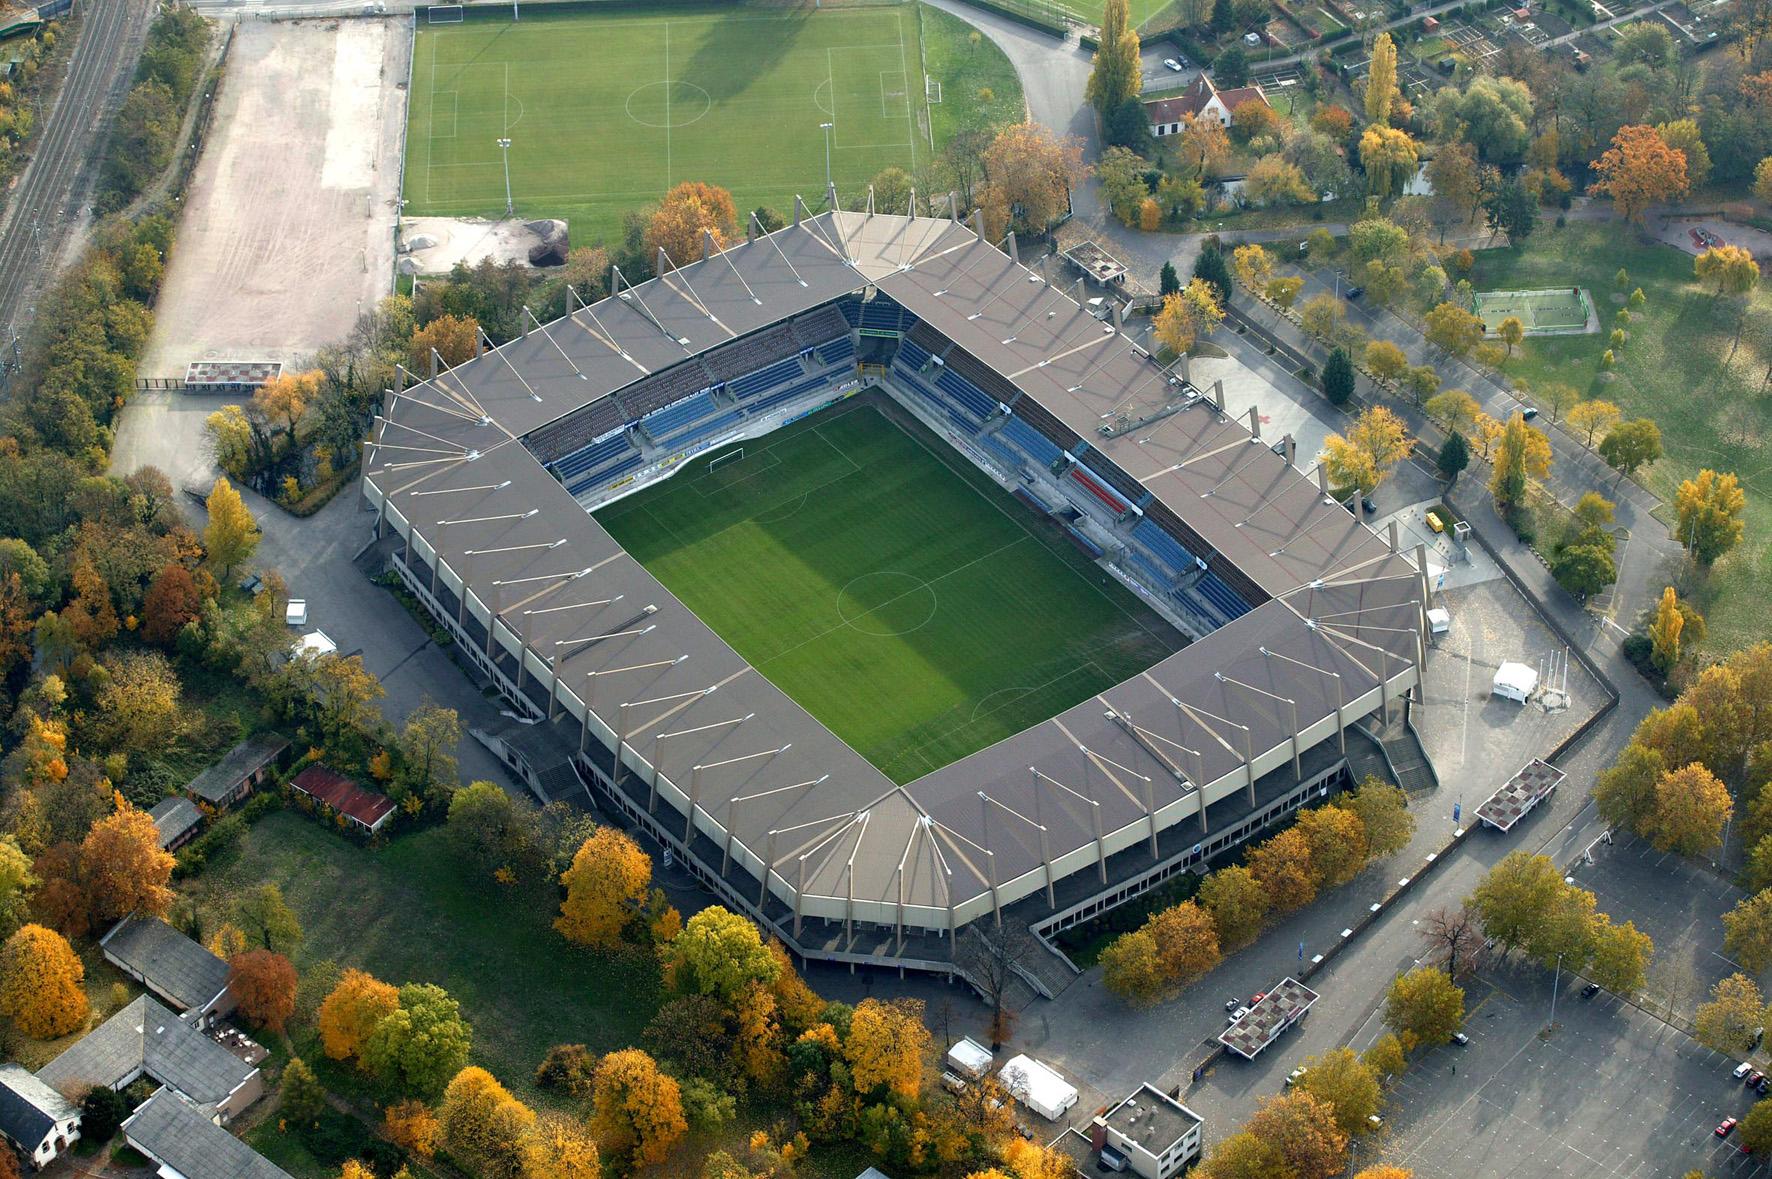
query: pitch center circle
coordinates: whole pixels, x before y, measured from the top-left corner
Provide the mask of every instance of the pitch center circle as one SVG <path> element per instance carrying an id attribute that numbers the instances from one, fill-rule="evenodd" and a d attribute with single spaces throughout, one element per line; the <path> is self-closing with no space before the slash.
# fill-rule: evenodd
<path id="1" fill-rule="evenodd" d="M 921 628 L 934 618 L 938 604 L 937 594 L 933 587 L 916 575 L 894 571 L 879 571 L 858 576 L 845 585 L 838 595 L 837 610 L 844 623 L 861 633 L 877 637 L 893 637 L 910 633 Z"/>
<path id="2" fill-rule="evenodd" d="M 625 108 L 630 119 L 643 126 L 659 128 L 681 128 L 694 123 L 706 116 L 711 108 L 711 97 L 707 91 L 694 83 L 679 80 L 647 83 L 633 90 L 627 97 Z"/>

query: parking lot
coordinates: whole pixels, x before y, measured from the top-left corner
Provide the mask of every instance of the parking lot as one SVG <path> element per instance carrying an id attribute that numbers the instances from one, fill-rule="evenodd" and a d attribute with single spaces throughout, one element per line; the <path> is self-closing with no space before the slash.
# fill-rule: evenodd
<path id="1" fill-rule="evenodd" d="M 1620 832 L 1612 844 L 1598 844 L 1591 849 L 1594 864 L 1577 864 L 1572 874 L 1579 885 L 1596 893 L 1597 907 L 1617 921 L 1631 920 L 1654 940 L 1655 952 L 1642 1002 L 1651 1009 L 1674 1012 L 1688 1021 L 1716 981 L 1738 971 L 1748 973 L 1725 955 L 1721 916 L 1747 895 L 1707 863 L 1695 863 L 1672 853 L 1658 852 L 1650 843 Z"/>
<path id="2" fill-rule="evenodd" d="M 1719 1139 L 1712 1132 L 1725 1116 L 1743 1117 L 1754 1095 L 1729 1074 L 1734 1062 L 1703 1048 L 1659 1020 L 1605 993 L 1585 1001 L 1569 986 L 1558 997 L 1556 1030 L 1541 1036 L 1549 1015 L 1552 977 L 1527 966 L 1467 985 L 1469 1047 L 1439 1047 L 1417 1059 L 1395 1087 L 1383 1139 L 1362 1152 L 1413 1170 L 1418 1178 L 1505 1179 L 1678 1179 L 1696 1167 L 1711 1176 L 1761 1176 L 1767 1165 L 1739 1152 L 1735 1138 Z"/>

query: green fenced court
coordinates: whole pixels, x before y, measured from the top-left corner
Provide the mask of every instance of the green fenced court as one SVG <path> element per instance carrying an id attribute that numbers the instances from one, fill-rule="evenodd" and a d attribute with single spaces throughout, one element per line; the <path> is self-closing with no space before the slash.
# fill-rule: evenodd
<path id="1" fill-rule="evenodd" d="M 1182 637 L 1019 503 L 916 424 L 900 425 L 868 401 L 856 399 L 738 447 L 696 457 L 676 476 L 602 509 L 597 518 L 623 546 L 764 675 L 895 781 L 909 781 L 1030 726 L 1154 664 L 1181 644 Z"/>
<path id="2" fill-rule="evenodd" d="M 930 154 L 928 113 L 915 4 L 826 9 L 674 4 L 655 12 L 625 4 L 607 12 L 524 9 L 520 22 L 479 13 L 461 24 L 418 23 L 408 115 L 405 195 L 408 215 L 503 216 L 506 185 L 498 140 L 509 138 L 510 187 L 518 216 L 568 218 L 575 243 L 609 240 L 618 236 L 622 213 L 658 198 L 684 179 L 706 181 L 731 189 L 741 213 L 764 203 L 789 214 L 796 193 L 817 209 L 823 207 L 827 134 L 831 173 L 841 193 L 852 194 L 886 166 L 913 169 Z"/>
<path id="3" fill-rule="evenodd" d="M 1509 317 L 1519 317 L 1527 335 L 1570 335 L 1598 331 L 1599 324 L 1587 291 L 1581 288 L 1556 288 L 1556 289 L 1478 292 L 1475 296 L 1475 314 L 1482 318 L 1489 333 L 1494 334 L 1503 320 Z"/>

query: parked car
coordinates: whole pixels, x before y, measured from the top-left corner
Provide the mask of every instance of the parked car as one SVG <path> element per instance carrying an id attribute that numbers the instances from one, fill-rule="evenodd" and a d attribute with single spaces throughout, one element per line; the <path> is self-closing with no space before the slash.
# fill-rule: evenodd
<path id="1" fill-rule="evenodd" d="M 1162 63 L 1168 69 L 1175 72 L 1181 72 L 1184 68 L 1183 63 L 1175 58 L 1165 58 Z"/>
<path id="2" fill-rule="evenodd" d="M 1756 1087 L 1765 1079 L 1763 1074 L 1757 1070 L 1749 1072 L 1745 1080 L 1746 1087 Z"/>
<path id="3" fill-rule="evenodd" d="M 1728 1117 L 1718 1124 L 1714 1132 L 1715 1136 L 1722 1138 L 1728 1137 L 1739 1123 L 1739 1119 L 1732 1117 Z"/>
<path id="4" fill-rule="evenodd" d="M 1762 1076 L 1761 1080 L 1754 1085 L 1755 1091 L 1761 1096 L 1765 1096 L 1772 1087 L 1772 1076 Z"/>
<path id="5" fill-rule="evenodd" d="M 1470 1042 L 1470 1037 L 1461 1031 L 1453 1034 L 1450 1040 L 1450 1043 L 1457 1046 L 1467 1046 Z"/>
<path id="6" fill-rule="evenodd" d="M 1244 1005 L 1241 1000 L 1233 997 L 1226 1000 L 1224 1004 L 1224 1010 L 1229 1013 Z"/>
<path id="7" fill-rule="evenodd" d="M 1367 496 L 1361 496 L 1361 505 L 1364 512 L 1368 515 L 1376 514 L 1377 510 L 1377 506 L 1371 498 Z"/>
<path id="8" fill-rule="evenodd" d="M 1539 411 L 1535 406 L 1527 405 L 1523 405 L 1520 410 L 1522 418 L 1526 421 L 1533 421 L 1538 415 Z"/>
<path id="9" fill-rule="evenodd" d="M 1739 1080 L 1744 1080 L 1753 1070 L 1751 1064 L 1747 1062 L 1742 1062 L 1735 1067 L 1732 1071 L 1733 1078 Z"/>
<path id="10" fill-rule="evenodd" d="M 1357 285 L 1351 285 L 1346 289 L 1345 296 L 1348 300 L 1358 300 L 1364 293 L 1364 287 Z"/>
<path id="11" fill-rule="evenodd" d="M 1590 999 L 1599 993 L 1602 988 L 1598 983 L 1591 982 L 1582 988 L 1581 995 L 1583 999 Z"/>
<path id="12" fill-rule="evenodd" d="M 1308 1070 L 1302 1066 L 1293 1070 L 1286 1079 L 1285 1085 L 1289 1087 L 1301 1081 L 1305 1076 Z"/>
<path id="13" fill-rule="evenodd" d="M 1229 1017 L 1227 1022 L 1233 1025 L 1249 1014 L 1249 1009 L 1247 1007 L 1239 1006 Z"/>

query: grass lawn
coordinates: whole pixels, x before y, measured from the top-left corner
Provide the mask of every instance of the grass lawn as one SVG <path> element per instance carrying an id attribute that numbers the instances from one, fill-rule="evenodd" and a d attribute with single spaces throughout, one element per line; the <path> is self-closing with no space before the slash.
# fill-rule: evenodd
<path id="1" fill-rule="evenodd" d="M 896 781 L 908 781 L 1034 724 L 1151 665 L 1179 644 L 1179 636 L 1000 489 L 959 460 L 918 426 L 901 427 L 870 403 L 850 402 L 744 447 L 744 457 L 710 472 L 704 458 L 684 464 L 681 474 L 602 510 L 598 517 L 620 543 L 769 679 Z"/>
<path id="2" fill-rule="evenodd" d="M 1772 403 L 1761 391 L 1768 361 L 1749 344 L 1756 325 L 1772 326 L 1772 299 L 1763 285 L 1746 308 L 1748 329 L 1733 359 L 1727 362 L 1739 307 L 1717 302 L 1693 281 L 1693 257 L 1660 244 L 1642 244 L 1635 231 L 1610 224 L 1540 229 L 1524 249 L 1479 251 L 1472 283 L 1479 289 L 1522 289 L 1578 285 L 1589 289 L 1606 330 L 1623 301 L 1613 279 L 1620 267 L 1629 272 L 1631 288 L 1641 286 L 1647 297 L 1610 381 L 1598 369 L 1607 335 L 1530 338 L 1506 368 L 1535 385 L 1555 381 L 1573 385 L 1586 395 L 1613 401 L 1629 416 L 1653 417 L 1662 430 L 1666 457 L 1645 472 L 1648 484 L 1666 500 L 1679 482 L 1705 466 L 1738 473 L 1747 491 L 1747 531 L 1742 546 L 1720 562 L 1706 582 L 1691 588 L 1710 625 L 1709 647 L 1721 654 L 1772 634 L 1755 586 L 1772 573 L 1772 472 L 1765 460 L 1765 445 L 1772 432 Z"/>
<path id="3" fill-rule="evenodd" d="M 1025 112 L 1023 91 L 1014 67 L 996 44 L 957 16 L 920 3 L 921 36 L 929 77 L 939 82 L 943 101 L 929 105 L 936 143 L 943 144 L 962 128 L 1020 122 Z M 993 99 L 988 104 L 978 101 L 982 91 L 989 90 Z"/>
<path id="4" fill-rule="evenodd" d="M 524 217 L 566 217 L 580 243 L 610 239 L 624 211 L 658 198 L 677 181 L 702 180 L 729 187 L 742 211 L 764 203 L 788 211 L 795 193 L 821 204 L 827 141 L 820 123 L 831 122 L 831 170 L 841 191 L 852 192 L 889 164 L 913 171 L 930 153 L 915 7 L 829 9 L 711 5 L 650 16 L 631 8 L 612 14 L 527 14 L 520 23 L 488 18 L 452 25 L 419 24 L 409 102 L 405 188 L 409 214 L 501 216 L 506 192 L 498 138 L 509 137 L 510 182 L 517 210 Z"/>
<path id="5" fill-rule="evenodd" d="M 581 1041 L 598 1053 L 635 1044 L 660 1002 L 656 965 L 641 951 L 608 955 L 570 946 L 550 926 L 559 905 L 554 887 L 545 884 L 502 891 L 462 869 L 441 827 L 428 829 L 373 850 L 357 846 L 308 816 L 290 811 L 273 813 L 253 826 L 240 848 L 193 881 L 188 889 L 215 906 L 262 881 L 278 883 L 306 932 L 293 957 L 302 971 L 324 960 L 361 968 L 397 985 L 408 981 L 437 983 L 457 999 L 474 1030 L 473 1058 L 530 1101 L 536 1098 L 530 1078 L 549 1045 Z"/>

